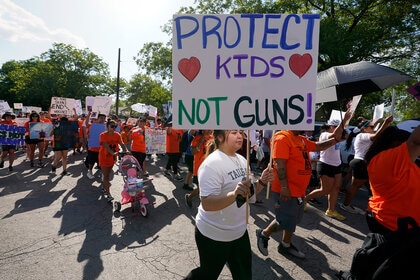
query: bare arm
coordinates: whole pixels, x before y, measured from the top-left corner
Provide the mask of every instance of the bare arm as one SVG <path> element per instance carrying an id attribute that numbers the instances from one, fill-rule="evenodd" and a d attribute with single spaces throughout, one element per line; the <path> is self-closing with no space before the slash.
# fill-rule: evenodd
<path id="1" fill-rule="evenodd" d="M 376 133 L 375 133 L 370 136 L 370 140 L 372 141 L 376 140 L 374 139 L 385 130 L 393 120 L 393 116 L 392 115 L 388 117 L 387 117 L 382 124 Z"/>
<path id="2" fill-rule="evenodd" d="M 411 161 L 414 162 L 418 156 L 419 158 L 420 156 L 420 126 L 418 126 L 412 133 L 407 141 L 407 144 L 410 157 Z"/>
<path id="3" fill-rule="evenodd" d="M 287 175 L 286 160 L 284 159 L 277 158 L 273 160 L 275 160 L 276 166 L 277 175 L 280 182 L 281 188 L 280 194 L 280 198 L 288 202 L 291 198 L 291 196 L 288 184 Z"/>

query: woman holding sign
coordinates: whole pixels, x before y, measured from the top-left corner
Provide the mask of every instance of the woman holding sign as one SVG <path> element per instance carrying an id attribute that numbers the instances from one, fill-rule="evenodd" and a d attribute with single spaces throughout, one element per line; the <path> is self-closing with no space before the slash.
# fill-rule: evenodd
<path id="1" fill-rule="evenodd" d="M 200 267 L 192 270 L 185 279 L 217 279 L 226 263 L 232 274 L 232 278 L 241 280 L 252 279 L 251 249 L 246 222 L 246 204 L 240 199 L 251 195 L 251 180 L 246 180 L 247 162 L 244 157 L 235 152 L 242 147 L 243 137 L 241 130 L 215 130 L 213 134 L 216 150 L 206 157 L 199 169 L 198 174 L 201 201 L 196 218 L 195 238 L 199 253 L 200 261 Z M 256 193 L 262 190 L 267 183 L 273 180 L 273 173 L 271 169 L 265 169 L 256 184 L 255 189 Z"/>

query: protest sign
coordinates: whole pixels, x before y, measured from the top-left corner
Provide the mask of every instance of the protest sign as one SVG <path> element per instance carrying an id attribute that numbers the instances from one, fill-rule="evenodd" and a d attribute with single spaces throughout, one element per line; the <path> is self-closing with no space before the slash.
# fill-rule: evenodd
<path id="1" fill-rule="evenodd" d="M 131 109 L 139 113 L 146 113 L 148 110 L 148 106 L 145 104 L 141 103 L 137 103 L 132 105 L 131 104 Z"/>
<path id="2" fill-rule="evenodd" d="M 23 107 L 23 103 L 14 103 L 14 109 L 19 110 L 21 110 Z"/>
<path id="3" fill-rule="evenodd" d="M 107 96 L 96 96 L 94 99 L 94 101 L 92 107 L 92 113 L 91 117 L 96 119 L 99 114 L 103 114 L 107 116 L 109 115 L 112 102 L 112 98 Z"/>
<path id="4" fill-rule="evenodd" d="M 24 126 L 24 125 L 28 120 L 28 118 L 15 118 L 14 120 L 18 125 L 19 126 Z"/>
<path id="5" fill-rule="evenodd" d="M 74 121 L 60 121 L 57 126 L 55 126 L 53 130 L 54 140 L 54 148 L 59 149 L 69 149 L 74 148 L 79 139 L 78 138 L 78 122 Z"/>
<path id="6" fill-rule="evenodd" d="M 81 100 L 75 100 L 75 106 L 76 114 L 80 116 L 82 113 L 83 115 L 83 110 Z"/>
<path id="7" fill-rule="evenodd" d="M 95 99 L 95 97 L 89 96 L 88 95 L 85 99 L 86 110 L 86 114 L 87 114 L 92 111 L 93 104 Z"/>
<path id="8" fill-rule="evenodd" d="M 131 117 L 127 119 L 126 124 L 128 125 L 135 126 L 137 123 L 137 118 L 133 118 Z"/>
<path id="9" fill-rule="evenodd" d="M 148 112 L 149 116 L 155 118 L 157 115 L 157 108 L 151 105 L 149 105 L 148 108 Z"/>
<path id="10" fill-rule="evenodd" d="M 50 113 L 53 115 L 61 115 L 72 116 L 74 115 L 75 101 L 75 100 L 71 98 L 57 97 L 52 97 L 51 100 Z"/>
<path id="11" fill-rule="evenodd" d="M 315 99 L 320 16 L 315 14 L 248 14 L 226 15 L 188 15 L 176 14 L 173 20 L 173 126 L 178 128 L 227 129 L 237 128 L 248 129 L 291 129 L 312 130 L 314 126 Z"/>
<path id="12" fill-rule="evenodd" d="M 1 100 L 0 103 L 0 114 L 4 114 L 6 112 L 10 111 L 11 108 L 10 107 L 7 101 Z"/>
<path id="13" fill-rule="evenodd" d="M 31 122 L 29 123 L 30 129 L 30 139 L 51 139 L 53 127 L 53 124 L 50 122 Z"/>
<path id="14" fill-rule="evenodd" d="M 145 131 L 146 147 L 146 154 L 162 154 L 166 153 L 166 131 L 162 129 L 146 129 Z"/>
<path id="15" fill-rule="evenodd" d="M 106 131 L 106 124 L 92 123 L 89 131 L 88 146 L 92 148 L 98 148 L 100 147 L 99 136 L 102 132 Z"/>
<path id="16" fill-rule="evenodd" d="M 24 144 L 25 131 L 25 127 L 12 125 L 0 124 L 0 144 L 3 145 L 14 145 L 23 146 Z"/>
<path id="17" fill-rule="evenodd" d="M 375 106 L 372 120 L 375 122 L 377 120 L 383 118 L 384 114 L 384 109 L 385 105 L 383 102 L 382 104 L 378 105 Z"/>
<path id="18" fill-rule="evenodd" d="M 41 107 L 31 106 L 23 106 L 22 108 L 22 112 L 27 113 L 35 112 L 39 113 L 43 110 L 42 109 Z"/>

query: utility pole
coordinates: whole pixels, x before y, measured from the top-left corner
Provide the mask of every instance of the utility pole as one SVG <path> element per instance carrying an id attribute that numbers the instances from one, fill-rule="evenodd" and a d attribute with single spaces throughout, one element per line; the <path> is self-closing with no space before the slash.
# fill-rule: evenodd
<path id="1" fill-rule="evenodd" d="M 117 76 L 117 83 L 116 88 L 117 86 L 116 93 L 116 114 L 118 117 L 119 105 L 119 99 L 120 81 L 120 54 L 121 50 L 119 47 L 118 52 L 118 59 Z"/>

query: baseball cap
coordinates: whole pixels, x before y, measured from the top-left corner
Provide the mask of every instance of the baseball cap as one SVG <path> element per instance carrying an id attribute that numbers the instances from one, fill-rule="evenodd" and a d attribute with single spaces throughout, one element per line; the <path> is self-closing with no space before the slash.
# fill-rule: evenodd
<path id="1" fill-rule="evenodd" d="M 333 120 L 329 120 L 327 123 L 328 125 L 333 126 L 339 126 L 340 122 L 340 121 L 336 119 L 331 119 Z"/>

